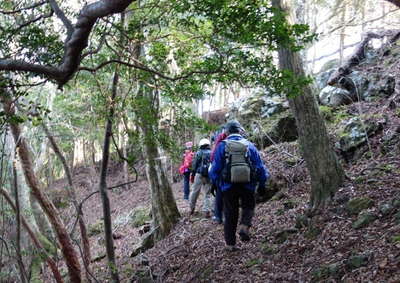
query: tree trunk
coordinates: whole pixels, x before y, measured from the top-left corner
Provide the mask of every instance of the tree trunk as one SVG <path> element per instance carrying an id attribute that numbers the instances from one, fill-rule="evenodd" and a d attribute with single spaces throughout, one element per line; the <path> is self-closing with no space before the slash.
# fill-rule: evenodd
<path id="1" fill-rule="evenodd" d="M 72 175 L 70 169 L 68 166 L 66 159 L 57 144 L 54 138 L 51 134 L 45 123 L 42 123 L 42 127 L 49 141 L 54 152 L 61 162 L 65 172 L 67 179 L 69 187 L 67 191 L 68 195 L 74 206 L 77 214 L 83 248 L 83 261 L 86 271 L 90 272 L 89 268 L 91 259 L 89 238 L 88 237 L 82 209 L 80 207 L 78 202 L 74 185 L 73 186 Z M 87 278 L 89 278 L 87 272 Z"/>
<path id="2" fill-rule="evenodd" d="M 346 21 L 346 5 L 344 5 L 341 15 L 341 23 L 342 27 L 340 31 L 339 42 L 339 50 L 340 50 L 339 54 L 339 58 L 340 66 L 343 62 L 344 58 L 344 47 L 345 39 Z"/>
<path id="3" fill-rule="evenodd" d="M 12 166 L 13 172 L 13 182 L 15 203 L 16 223 L 17 221 L 16 234 L 16 254 L 18 265 L 20 272 L 20 279 L 22 283 L 28 282 L 27 280 L 27 276 L 22 258 L 21 249 L 21 210 L 19 198 L 19 191 L 17 178 L 17 174 L 16 165 L 14 161 Z"/>
<path id="4" fill-rule="evenodd" d="M 157 135 L 157 131 L 156 127 L 158 126 L 157 111 L 152 108 L 153 94 L 151 90 L 144 90 L 144 86 L 141 86 L 139 95 L 140 99 L 144 99 L 144 103 L 146 106 L 141 105 L 141 108 L 136 111 L 140 122 L 140 126 L 144 141 L 144 149 L 146 164 L 146 172 L 151 194 L 152 207 L 153 227 L 155 231 L 154 237 L 155 241 L 161 239 L 168 235 L 174 225 L 178 220 L 180 216 L 165 169 L 162 163 L 160 156 L 156 137 Z M 150 113 L 152 119 L 148 119 Z"/>
<path id="5" fill-rule="evenodd" d="M 311 188 L 310 207 L 312 212 L 324 207 L 328 205 L 334 194 L 342 183 L 344 179 L 344 172 L 330 144 L 325 124 L 320 114 L 315 98 L 309 85 L 303 87 L 303 92 L 292 98 L 288 98 L 290 107 L 295 117 L 298 130 L 300 147 L 311 177 Z M 305 74 L 299 54 L 292 51 L 287 48 L 282 47 L 278 49 L 280 69 L 290 71 L 298 76 L 305 76 Z M 275 7 L 281 8 L 280 0 L 273 0 L 272 2 Z"/>
<path id="6" fill-rule="evenodd" d="M 54 261 L 47 252 L 44 248 L 41 242 L 37 237 L 33 230 L 28 223 L 28 221 L 21 214 L 21 222 L 27 231 L 37 249 L 38 249 L 42 252 L 45 257 L 45 259 L 49 266 L 52 271 L 54 278 L 58 283 L 62 283 L 63 281 L 62 277 L 55 262 Z M 17 208 L 16 206 L 9 195 L 5 190 L 0 188 L 0 194 L 3 195 L 6 200 L 14 211 L 17 212 Z"/>
<path id="7" fill-rule="evenodd" d="M 68 233 L 56 209 L 53 204 L 45 194 L 43 193 L 38 180 L 33 170 L 32 156 L 27 143 L 21 132 L 19 124 L 11 121 L 9 124 L 17 147 L 17 151 L 24 173 L 25 179 L 33 194 L 46 214 L 54 229 L 61 247 L 62 252 L 67 266 L 70 279 L 71 282 L 81 282 L 80 267 L 79 260 Z M 10 96 L 3 89 L 2 91 L 1 97 L 5 113 L 10 116 L 14 115 L 15 111 Z"/>
<path id="8" fill-rule="evenodd" d="M 390 3 L 391 3 L 396 6 L 400 8 L 400 0 L 385 0 Z"/>
<path id="9" fill-rule="evenodd" d="M 112 233 L 112 225 L 110 207 L 110 203 L 107 192 L 107 183 L 106 181 L 109 157 L 110 146 L 112 131 L 112 125 L 114 117 L 115 107 L 115 99 L 117 94 L 118 76 L 117 70 L 115 71 L 113 79 L 112 89 L 112 93 L 106 125 L 105 135 L 104 139 L 103 152 L 100 175 L 100 180 L 99 189 L 102 201 L 103 207 L 103 213 L 105 234 L 106 246 L 107 255 L 109 268 L 111 276 L 113 282 L 119 282 L 119 278 L 118 271 L 115 260 L 115 256 L 113 240 Z"/>

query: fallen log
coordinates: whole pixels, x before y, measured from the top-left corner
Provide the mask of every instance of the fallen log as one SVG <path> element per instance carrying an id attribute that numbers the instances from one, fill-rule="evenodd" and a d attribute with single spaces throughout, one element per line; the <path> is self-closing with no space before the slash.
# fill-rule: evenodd
<path id="1" fill-rule="evenodd" d="M 400 36 L 400 30 L 386 30 L 379 32 L 367 32 L 363 34 L 362 39 L 356 48 L 352 55 L 349 56 L 342 66 L 341 66 L 334 72 L 333 72 L 328 80 L 327 84 L 331 86 L 336 85 L 340 88 L 342 83 L 341 80 L 342 78 L 351 73 L 351 68 L 357 65 L 364 59 L 365 59 L 366 53 L 365 51 L 371 39 L 380 39 L 386 37 L 392 37 L 388 40 L 388 44 L 393 44 Z"/>

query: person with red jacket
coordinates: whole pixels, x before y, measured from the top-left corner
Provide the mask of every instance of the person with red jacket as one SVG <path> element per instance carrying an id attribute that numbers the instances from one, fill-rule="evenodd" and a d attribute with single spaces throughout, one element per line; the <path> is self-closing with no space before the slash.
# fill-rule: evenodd
<path id="1" fill-rule="evenodd" d="M 185 145 L 185 151 L 183 156 L 183 160 L 182 164 L 179 169 L 180 174 L 184 174 L 184 200 L 189 200 L 190 188 L 190 178 L 192 162 L 194 154 L 192 150 L 193 143 L 191 142 L 186 142 Z"/>

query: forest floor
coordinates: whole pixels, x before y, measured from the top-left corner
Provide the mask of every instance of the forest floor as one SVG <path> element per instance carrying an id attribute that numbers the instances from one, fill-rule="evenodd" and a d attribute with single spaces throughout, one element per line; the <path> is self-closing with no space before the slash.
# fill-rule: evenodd
<path id="1" fill-rule="evenodd" d="M 149 207 L 150 196 L 144 174 L 144 167 L 137 168 L 142 174 L 137 182 L 126 188 L 120 187 L 109 192 L 112 211 L 115 249 L 119 271 L 123 282 L 192 282 L 311 282 L 315 281 L 332 282 L 400 282 L 400 169 L 399 116 L 395 109 L 382 107 L 382 103 L 363 103 L 359 106 L 369 113 L 384 113 L 387 118 L 383 130 L 369 139 L 369 144 L 361 148 L 352 160 L 344 165 L 347 177 L 345 182 L 336 194 L 333 204 L 321 214 L 313 217 L 310 224 L 295 228 L 297 216 L 305 214 L 309 198 L 310 186 L 305 167 L 300 157 L 295 143 L 286 143 L 270 147 L 262 152 L 263 158 L 270 170 L 275 182 L 281 185 L 280 197 L 257 205 L 251 232 L 252 238 L 249 243 L 238 243 L 239 251 L 231 252 L 224 251 L 223 227 L 197 214 L 190 216 L 188 204 L 182 198 L 182 182 L 173 184 L 173 189 L 181 217 L 168 238 L 156 243 L 155 247 L 134 258 L 130 257 L 133 247 L 140 240 L 139 229 L 129 224 L 131 211 L 138 207 Z M 108 275 L 103 232 L 90 236 L 93 262 L 91 268 L 99 282 L 107 282 Z M 361 228 L 352 228 L 359 215 L 350 215 L 345 205 L 354 197 L 368 197 L 373 201 L 366 211 L 375 216 L 375 221 Z M 94 168 L 76 168 L 74 174 L 74 182 L 78 190 L 78 198 L 81 199 L 98 189 L 98 177 Z M 83 206 L 86 221 L 90 226 L 102 220 L 103 213 L 99 194 L 95 194 Z M 121 164 L 115 162 L 110 166 L 108 186 L 123 183 Z M 72 208 L 68 207 L 61 211 L 70 229 L 74 221 Z M 65 186 L 65 180 L 59 180 L 54 186 L 58 192 Z M 386 142 L 389 138 L 398 137 L 395 145 Z M 201 206 L 201 198 L 196 205 L 199 211 Z"/>
<path id="2" fill-rule="evenodd" d="M 231 252 L 224 251 L 223 227 L 197 214 L 190 216 L 188 204 L 182 198 L 182 182 L 173 184 L 173 189 L 181 217 L 179 222 L 167 238 L 157 243 L 154 248 L 134 258 L 129 257 L 134 245 L 140 241 L 139 229 L 132 226 L 129 221 L 132 210 L 138 207 L 149 207 L 150 196 L 144 174 L 144 167 L 137 168 L 141 174 L 138 181 L 127 188 L 114 189 L 109 193 L 112 210 L 115 251 L 122 282 L 147 282 L 144 278 L 151 278 L 156 282 L 310 282 L 314 281 L 335 282 L 400 282 L 400 216 L 396 207 L 386 212 L 383 208 L 400 199 L 400 173 L 399 142 L 388 152 L 382 147 L 386 135 L 399 133 L 400 122 L 394 111 L 386 111 L 389 118 L 383 130 L 370 139 L 370 145 L 363 148 L 356 159 L 344 164 L 347 176 L 346 181 L 336 194 L 333 204 L 321 214 L 313 217 L 310 226 L 296 229 L 296 218 L 305 212 L 309 198 L 310 186 L 304 163 L 299 159 L 293 164 L 293 155 L 299 156 L 295 143 L 285 144 L 267 148 L 262 155 L 275 181 L 282 185 L 280 197 L 257 205 L 250 243 L 239 243 L 239 251 Z M 374 201 L 368 211 L 376 216 L 376 220 L 365 227 L 357 229 L 352 227 L 358 215 L 350 215 L 346 209 L 346 202 L 356 197 L 368 197 Z M 92 258 L 97 260 L 91 266 L 98 282 L 107 282 L 108 275 L 103 232 L 91 237 Z M 74 182 L 78 189 L 78 197 L 82 199 L 97 188 L 97 177 L 93 168 L 77 168 L 74 173 Z M 101 220 L 103 213 L 99 194 L 95 194 L 83 206 L 86 221 L 90 226 Z M 113 163 L 109 170 L 108 186 L 123 183 L 121 164 Z M 62 210 L 69 227 L 74 223 L 72 207 Z M 366 104 L 362 107 L 370 107 L 369 111 L 382 111 L 378 104 Z M 54 187 L 60 188 L 64 187 L 64 180 L 60 180 Z M 201 206 L 201 198 L 196 205 L 199 211 Z"/>

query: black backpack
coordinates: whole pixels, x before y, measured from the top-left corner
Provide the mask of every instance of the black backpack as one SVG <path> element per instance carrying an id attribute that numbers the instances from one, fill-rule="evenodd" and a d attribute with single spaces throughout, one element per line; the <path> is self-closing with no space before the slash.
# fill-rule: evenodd
<path id="1" fill-rule="evenodd" d="M 200 170 L 199 168 L 200 174 L 204 177 L 208 177 L 208 173 L 210 162 L 211 154 L 210 150 L 206 150 L 208 151 L 203 151 L 202 154 L 200 166 Z"/>

